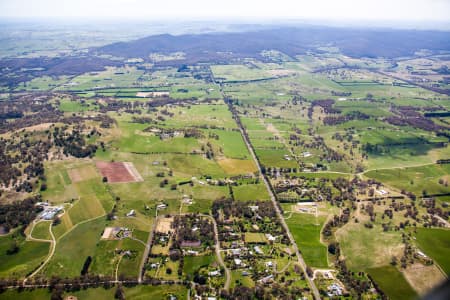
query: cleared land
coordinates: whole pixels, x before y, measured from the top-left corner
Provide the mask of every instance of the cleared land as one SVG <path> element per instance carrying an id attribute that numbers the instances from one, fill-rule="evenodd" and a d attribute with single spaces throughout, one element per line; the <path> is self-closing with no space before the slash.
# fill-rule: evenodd
<path id="1" fill-rule="evenodd" d="M 104 162 L 98 161 L 100 162 L 96 162 L 96 165 L 103 177 L 106 177 L 110 183 L 117 183 L 136 182 L 143 181 L 142 177 L 139 174 L 134 167 L 132 163 L 128 162 Z"/>

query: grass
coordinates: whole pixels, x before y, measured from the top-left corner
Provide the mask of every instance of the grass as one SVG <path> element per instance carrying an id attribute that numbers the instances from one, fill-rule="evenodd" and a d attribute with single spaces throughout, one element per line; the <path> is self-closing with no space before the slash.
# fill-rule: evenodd
<path id="1" fill-rule="evenodd" d="M 98 218 L 98 219 L 79 225 L 63 237 L 57 241 L 56 250 L 54 255 L 47 266 L 45 268 L 44 273 L 48 276 L 63 274 L 68 277 L 79 276 L 80 272 L 85 261 L 88 256 L 94 256 L 102 232 L 105 226 L 105 218 Z"/>
<path id="2" fill-rule="evenodd" d="M 98 107 L 90 100 L 82 100 L 84 101 L 65 99 L 61 99 L 63 100 L 60 100 L 59 110 L 63 112 L 82 112 L 92 110 L 96 110 Z"/>
<path id="3" fill-rule="evenodd" d="M 357 270 L 361 270 L 369 268 L 374 268 L 388 265 L 393 255 L 400 256 L 403 252 L 403 245 L 401 241 L 401 236 L 400 232 L 384 232 L 380 224 L 375 224 L 372 229 L 365 228 L 364 222 L 368 221 L 361 216 L 358 223 L 354 223 L 354 221 L 350 221 L 336 232 L 336 237 L 341 247 L 342 254 L 345 258 L 349 268 Z"/>
<path id="4" fill-rule="evenodd" d="M 317 218 L 313 215 L 305 214 L 297 214 L 293 213 L 291 218 L 287 219 L 286 222 L 302 254 L 305 260 L 306 264 L 312 267 L 323 268 L 328 267 L 327 251 L 327 247 L 320 242 L 320 235 L 321 229 L 325 221 L 325 217 L 321 217 Z"/>
<path id="5" fill-rule="evenodd" d="M 49 230 L 49 225 L 50 227 L 51 222 L 40 222 L 36 224 L 35 225 L 31 234 L 33 238 L 37 239 L 41 239 L 50 240 L 51 238 Z"/>
<path id="6" fill-rule="evenodd" d="M 450 188 L 442 184 L 439 184 L 439 179 L 443 179 L 443 181 L 450 181 L 450 165 L 446 164 L 442 165 L 433 164 L 425 166 L 418 167 L 377 170 L 372 171 L 365 173 L 365 175 L 387 184 L 400 190 L 410 191 L 419 195 L 425 190 L 429 194 L 450 193 Z"/>
<path id="7" fill-rule="evenodd" d="M 245 242 L 248 243 L 267 243 L 267 239 L 263 233 L 247 232 L 245 234 Z"/>
<path id="8" fill-rule="evenodd" d="M 21 278 L 36 269 L 45 258 L 48 255 L 50 244 L 46 242 L 25 241 L 24 237 L 19 234 L 11 234 L 11 235 L 0 237 L 0 278 L 13 277 L 17 277 Z M 6 252 L 14 241 L 14 239 L 19 247 L 19 251 L 15 254 L 7 255 Z"/>
<path id="9" fill-rule="evenodd" d="M 270 200 L 270 197 L 264 184 L 262 182 L 258 184 L 244 184 L 237 186 L 232 186 L 234 197 L 236 200 L 243 201 L 266 200 Z"/>
<path id="10" fill-rule="evenodd" d="M 3 300 L 31 300 L 29 299 L 38 300 L 46 300 L 50 299 L 51 295 L 51 294 L 48 289 L 37 289 L 30 291 L 31 290 L 26 290 L 20 291 L 16 289 L 10 289 L 0 294 L 0 299 Z"/>
<path id="11" fill-rule="evenodd" d="M 210 266 L 215 260 L 215 257 L 212 255 L 204 255 L 200 256 L 185 256 L 184 259 L 183 273 L 188 274 L 192 275 L 193 274 L 201 268 Z"/>
<path id="12" fill-rule="evenodd" d="M 226 174 L 231 175 L 247 174 L 256 172 L 257 168 L 253 160 L 230 159 L 228 159 L 228 158 L 226 159 L 221 159 L 217 161 L 217 162 Z"/>
<path id="13" fill-rule="evenodd" d="M 417 243 L 421 250 L 429 256 L 434 260 L 435 260 L 448 276 L 450 275 L 450 258 L 448 254 L 448 250 L 450 249 L 450 230 L 442 229 L 418 228 L 415 236 Z"/>
<path id="14" fill-rule="evenodd" d="M 136 287 L 128 288 L 124 288 L 126 299 L 136 300 L 153 299 L 168 299 L 169 296 L 172 295 L 176 297 L 176 299 L 186 299 L 188 292 L 186 286 L 176 285 L 153 286 L 147 285 L 141 285 Z"/>
<path id="15" fill-rule="evenodd" d="M 367 269 L 367 272 L 371 275 L 374 280 L 384 292 L 388 295 L 389 299 L 396 300 L 401 300 L 416 299 L 418 295 L 416 293 L 411 287 L 406 280 L 402 273 L 396 268 L 392 266 L 383 266 L 385 267 L 373 268 Z"/>
<path id="16" fill-rule="evenodd" d="M 227 81 L 244 81 L 268 78 L 273 77 L 269 73 L 263 70 L 256 68 L 252 69 L 244 65 L 212 65 L 211 68 L 216 80 Z"/>

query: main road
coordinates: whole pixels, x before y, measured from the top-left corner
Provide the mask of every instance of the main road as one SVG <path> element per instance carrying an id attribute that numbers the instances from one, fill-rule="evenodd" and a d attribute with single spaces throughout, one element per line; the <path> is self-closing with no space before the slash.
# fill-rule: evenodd
<path id="1" fill-rule="evenodd" d="M 318 300 L 320 299 L 320 294 L 312 279 L 308 275 L 306 272 L 306 264 L 291 233 L 279 208 L 276 198 L 266 177 L 262 172 L 260 164 L 247 137 L 247 136 L 239 121 L 237 123 L 240 131 L 246 145 L 262 177 L 267 190 L 273 203 L 274 208 L 279 219 L 283 227 L 287 234 L 291 244 L 293 247 L 297 257 L 298 262 L 302 269 L 304 273 L 315 299 Z"/>
<path id="2" fill-rule="evenodd" d="M 262 172 L 261 166 L 257 158 L 252 146 L 245 133 L 245 130 L 242 126 L 241 122 L 239 122 L 239 116 L 234 112 L 230 109 L 231 114 L 232 113 L 244 141 L 248 150 L 252 157 L 262 177 L 267 190 L 269 194 L 275 210 L 278 217 L 283 227 L 287 234 L 291 244 L 293 247 L 297 257 L 298 262 L 301 267 L 310 288 L 316 300 L 320 300 L 320 294 L 315 284 L 306 272 L 306 264 L 291 233 L 279 208 L 276 198 L 266 177 Z M 219 87 L 221 95 L 224 99 L 228 99 L 227 98 L 223 90 L 222 84 L 216 82 L 212 70 L 210 70 L 210 75 L 213 82 Z M 232 108 L 231 102 L 229 107 Z"/>

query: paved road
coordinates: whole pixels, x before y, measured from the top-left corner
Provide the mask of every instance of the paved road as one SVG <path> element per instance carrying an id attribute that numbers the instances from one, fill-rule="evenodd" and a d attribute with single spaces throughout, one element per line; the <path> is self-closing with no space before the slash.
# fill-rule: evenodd
<path id="1" fill-rule="evenodd" d="M 153 238 L 154 231 L 156 227 L 158 216 L 157 217 L 158 211 L 157 209 L 156 212 L 156 213 L 154 222 L 153 222 L 151 230 L 148 237 L 147 243 L 146 243 L 144 252 L 140 266 L 139 270 L 138 281 L 140 283 L 142 282 L 142 278 L 145 271 L 144 268 L 145 268 L 145 264 L 147 260 L 149 254 L 150 248 L 151 250 L 151 245 Z"/>
<path id="2" fill-rule="evenodd" d="M 283 227 L 287 233 L 290 242 L 293 247 L 297 257 L 299 263 L 305 275 L 307 281 L 316 300 L 320 300 L 320 294 L 314 282 L 309 277 L 306 272 L 306 264 L 290 231 L 282 215 L 277 202 L 275 196 L 267 179 L 262 173 L 261 167 L 259 162 L 254 152 L 250 142 L 247 137 L 244 129 L 239 122 L 236 122 L 239 128 L 242 137 L 250 154 L 251 154 L 260 174 L 262 175 L 263 180 L 272 202 L 278 217 Z M 217 83 L 215 79 L 212 71 L 210 71 L 211 77 L 214 83 L 219 86 L 222 97 L 225 99 L 227 98 L 224 92 L 221 84 Z M 234 116 L 234 117 L 238 118 L 238 116 Z"/>
<path id="3" fill-rule="evenodd" d="M 221 255 L 220 251 L 221 251 L 220 247 L 220 243 L 218 237 L 218 231 L 217 224 L 215 220 L 212 216 L 203 214 L 199 214 L 202 216 L 207 217 L 211 219 L 213 223 L 215 240 L 216 245 L 215 246 L 215 250 L 218 262 L 224 268 L 225 272 L 226 279 L 224 287 L 225 290 L 228 290 L 230 286 L 231 280 L 231 272 L 226 266 Z"/>
<path id="4" fill-rule="evenodd" d="M 306 272 L 306 264 L 290 231 L 288 227 L 278 206 L 276 198 L 266 177 L 266 176 L 262 175 L 263 180 L 272 202 L 278 217 L 281 223 L 285 230 L 297 256 L 298 261 L 305 275 L 306 280 L 307 280 L 315 299 L 319 300 L 320 296 L 319 292 L 313 281 L 309 277 Z M 246 145 L 254 161 L 258 168 L 258 172 L 259 171 L 261 175 L 262 173 L 261 167 L 254 152 L 242 126 L 237 122 L 240 131 Z"/>

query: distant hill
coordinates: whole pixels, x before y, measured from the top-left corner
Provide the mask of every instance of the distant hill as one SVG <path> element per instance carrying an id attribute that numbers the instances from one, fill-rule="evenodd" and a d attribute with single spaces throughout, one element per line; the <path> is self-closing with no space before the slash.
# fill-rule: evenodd
<path id="1" fill-rule="evenodd" d="M 184 61 L 188 63 L 218 61 L 224 60 L 235 57 L 259 57 L 259 53 L 263 50 L 268 50 L 272 49 L 281 51 L 291 56 L 304 53 L 309 50 L 316 50 L 318 46 L 334 46 L 339 48 L 343 54 L 354 57 L 383 57 L 390 58 L 413 55 L 417 50 L 426 49 L 434 51 L 443 50 L 450 50 L 450 32 L 440 31 L 397 30 L 383 29 L 356 29 L 344 28 L 310 27 L 293 28 L 289 27 L 237 33 L 222 33 L 172 36 L 167 34 L 151 36 L 133 41 L 116 43 L 94 49 L 94 52 L 129 58 L 134 57 L 147 58 L 151 52 L 170 53 L 181 51 L 187 53 Z"/>

